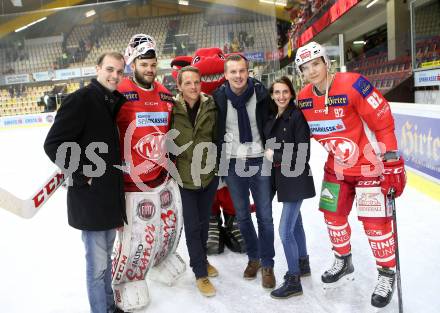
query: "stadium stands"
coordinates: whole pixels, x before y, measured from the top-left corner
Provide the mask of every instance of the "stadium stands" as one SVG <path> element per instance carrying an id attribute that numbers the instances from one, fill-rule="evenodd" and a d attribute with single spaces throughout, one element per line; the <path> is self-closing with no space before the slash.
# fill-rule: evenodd
<path id="1" fill-rule="evenodd" d="M 165 51 L 167 29 L 176 19 L 180 20 L 174 33 L 178 37 L 184 35 L 186 48 L 182 54 L 192 54 L 197 48 L 213 46 L 223 47 L 225 43 L 230 42 L 231 33 L 235 39 L 241 33 L 245 33 L 249 41 L 241 44 L 240 51 L 271 51 L 276 44 L 276 27 L 273 21 L 266 17 L 253 15 L 244 19 L 232 22 L 227 18 L 217 19 L 215 23 L 211 23 L 213 17 L 202 13 L 179 16 L 165 16 L 141 19 L 137 21 L 108 23 L 99 26 L 95 24 L 79 25 L 74 27 L 65 37 L 64 41 L 60 41 L 48 43 L 34 43 L 30 44 L 25 41 L 19 48 L 15 45 L 0 49 L 0 69 L 3 74 L 28 74 L 43 71 L 51 71 L 62 68 L 74 68 L 94 66 L 99 55 L 105 51 L 114 50 L 124 52 L 128 40 L 134 33 L 147 33 L 156 38 L 160 59 L 172 59 L 176 54 L 175 45 L 171 50 Z M 2 87 L 0 99 L 0 116 L 33 113 L 43 111 L 44 107 L 36 105 L 43 95 L 51 90 L 51 85 L 43 86 L 32 86 L 31 82 L 25 87 L 25 91 L 19 94 L 9 92 L 9 88 L 18 89 L 18 85 Z M 79 82 L 67 84 L 67 89 L 69 93 L 79 88 Z M 256 71 L 257 75 L 261 75 L 261 64 Z M 45 38 L 40 38 L 43 42 Z"/>
<path id="2" fill-rule="evenodd" d="M 17 89 L 13 90 L 13 88 L 4 88 L 0 89 L 0 116 L 14 115 L 25 114 L 40 113 L 44 111 L 44 106 L 39 106 L 38 103 L 45 92 L 49 91 L 54 87 L 51 85 L 44 85 L 40 86 L 32 86 L 23 88 L 23 90 L 17 91 Z M 19 95 L 15 95 L 18 91 Z"/>
<path id="3" fill-rule="evenodd" d="M 177 55 L 186 54 L 191 55 L 197 48 L 215 46 L 228 49 L 224 52 L 238 51 L 267 53 L 277 49 L 277 25 L 274 18 L 252 13 L 243 13 L 219 14 L 207 11 L 202 13 L 156 16 L 145 18 L 133 18 L 120 21 L 116 19 L 106 23 L 93 22 L 75 26 L 64 35 L 64 39 L 44 42 L 46 38 L 39 38 L 41 42 L 30 40 L 3 42 L 0 48 L 0 72 L 4 74 L 27 74 L 50 71 L 63 68 L 76 68 L 94 66 L 99 55 L 105 51 L 124 51 L 128 40 L 134 33 L 147 33 L 156 38 L 159 58 L 166 61 Z M 401 57 L 392 61 L 388 61 L 386 52 L 373 51 L 376 55 L 367 57 L 363 55 L 347 64 L 348 70 L 358 72 L 368 77 L 377 88 L 386 93 L 398 85 L 412 74 L 410 57 Z M 436 19 L 439 3 L 420 8 L 417 12 L 416 26 L 417 40 L 416 49 L 416 66 L 423 66 L 423 63 L 440 59 L 440 23 Z M 37 105 L 44 93 L 50 91 L 54 83 L 43 84 L 30 81 L 24 91 L 11 93 L 9 89 L 20 88 L 16 86 L 3 86 L 0 90 L 0 116 L 5 115 L 32 113 L 41 111 L 43 107 Z M 299 31 L 300 26 L 309 23 L 315 14 L 330 1 L 325 0 L 301 2 L 301 15 L 298 6 L 290 7 L 291 19 L 296 21 L 292 27 Z M 274 71 L 261 62 L 253 67 L 253 75 L 260 78 L 266 73 Z M 66 81 L 68 94 L 80 87 L 79 82 Z M 168 74 L 161 71 L 158 79 Z"/>
<path id="4" fill-rule="evenodd" d="M 382 53 L 374 56 L 357 60 L 347 64 L 347 70 L 360 73 L 368 78 L 376 88 L 378 88 L 381 92 L 385 94 L 404 80 L 412 75 L 411 64 L 411 58 L 408 56 L 401 57 L 391 61 L 388 61 L 387 53 Z"/>

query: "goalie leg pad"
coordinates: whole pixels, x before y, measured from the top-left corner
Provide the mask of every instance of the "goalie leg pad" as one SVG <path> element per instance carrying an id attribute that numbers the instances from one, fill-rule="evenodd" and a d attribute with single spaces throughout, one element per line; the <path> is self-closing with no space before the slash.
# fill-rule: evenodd
<path id="1" fill-rule="evenodd" d="M 147 282 L 144 280 L 139 280 L 137 281 L 132 281 L 115 285 L 113 286 L 116 306 L 124 311 L 131 311 L 142 308 L 146 307 L 149 303 L 150 299 Z"/>
<path id="2" fill-rule="evenodd" d="M 186 271 L 186 265 L 185 263 L 179 254 L 175 252 L 171 254 L 164 260 L 160 263 L 151 268 L 148 273 L 148 278 L 154 281 L 159 282 L 168 286 L 172 286 Z"/>
<path id="3" fill-rule="evenodd" d="M 174 252 L 178 245 L 183 224 L 181 200 L 178 186 L 174 180 L 170 179 L 159 186 L 147 192 L 126 192 L 126 204 L 128 225 L 118 232 L 118 243 L 115 250 L 116 256 L 113 263 L 113 287 L 115 291 L 115 299 L 118 306 L 126 311 L 135 305 L 139 308 L 148 304 L 149 299 L 147 285 L 139 282 L 144 280 L 148 271 L 156 264 L 160 264 L 169 254 Z M 185 270 L 186 266 L 175 266 L 173 274 L 169 274 L 168 284 L 179 277 Z"/>
<path id="4" fill-rule="evenodd" d="M 373 223 L 364 221 L 363 223 L 365 232 L 367 236 L 369 241 L 370 247 L 375 258 L 377 266 L 382 267 L 386 267 L 391 268 L 395 267 L 396 263 L 395 256 L 395 242 L 392 230 L 392 225 L 391 221 L 384 223 Z"/>
<path id="5" fill-rule="evenodd" d="M 335 254 L 341 256 L 348 255 L 351 251 L 351 246 L 350 242 L 351 234 L 351 229 L 346 216 L 340 216 L 326 213 L 324 216 L 325 222 L 327 225 L 329 237 L 331 241 Z"/>
<path id="6" fill-rule="evenodd" d="M 158 197 L 153 197 L 147 193 L 139 192 L 126 192 L 126 201 L 127 219 L 128 223 L 122 230 L 118 230 L 118 243 L 115 247 L 116 258 L 114 258 L 112 270 L 113 273 L 112 282 L 115 295 L 115 301 L 119 307 L 126 311 L 131 309 L 132 305 L 140 308 L 147 305 L 149 300 L 147 286 L 144 279 L 149 269 L 153 264 L 158 245 L 160 226 L 160 214 Z M 129 285 L 133 282 L 137 284 Z"/>
<path id="7" fill-rule="evenodd" d="M 119 231 L 118 238 L 120 245 L 117 249 L 117 256 L 114 263 L 113 284 L 117 284 L 137 280 L 143 280 L 148 270 L 152 265 L 156 251 L 157 251 L 160 227 L 160 210 L 156 209 L 159 207 L 157 201 L 146 193 L 138 192 L 126 192 L 126 204 L 128 225 L 125 225 L 122 231 Z"/>
<path id="8" fill-rule="evenodd" d="M 169 179 L 155 189 L 160 204 L 161 218 L 159 237 L 159 244 L 157 252 L 155 256 L 154 264 L 158 265 L 170 255 L 176 251 L 179 243 L 183 225 L 182 203 L 179 188 L 175 180 Z"/>

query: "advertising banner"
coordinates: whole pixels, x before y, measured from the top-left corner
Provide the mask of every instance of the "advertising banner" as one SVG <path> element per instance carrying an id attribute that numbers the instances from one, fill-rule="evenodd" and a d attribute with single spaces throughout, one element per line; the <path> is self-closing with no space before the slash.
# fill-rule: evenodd
<path id="1" fill-rule="evenodd" d="M 48 71 L 44 71 L 46 72 L 37 72 L 32 74 L 34 80 L 37 81 L 49 81 L 53 79 L 55 74 L 54 71 L 50 72 Z"/>
<path id="2" fill-rule="evenodd" d="M 82 76 L 85 77 L 92 76 L 96 76 L 96 68 L 92 66 L 93 67 L 85 67 L 81 68 Z"/>
<path id="3" fill-rule="evenodd" d="M 158 68 L 161 70 L 167 70 L 171 69 L 171 65 L 172 59 L 162 59 L 158 60 Z"/>
<path id="4" fill-rule="evenodd" d="M 13 75 L 6 75 L 5 78 L 5 83 L 8 84 L 14 84 L 27 83 L 31 80 L 30 79 L 28 74 L 17 74 Z"/>
<path id="5" fill-rule="evenodd" d="M 0 130 L 3 129 L 18 128 L 36 126 L 45 126 L 49 125 L 53 123 L 56 112 L 49 112 L 51 113 L 32 114 L 12 116 L 0 117 Z"/>
<path id="6" fill-rule="evenodd" d="M 440 69 L 432 69 L 434 70 L 418 71 L 414 71 L 414 84 L 416 87 L 427 86 L 436 86 L 440 85 Z"/>
<path id="7" fill-rule="evenodd" d="M 440 134 L 439 119 L 437 118 L 423 117 L 394 113 L 395 125 L 395 129 L 398 141 L 400 153 L 402 153 L 405 160 L 405 164 L 421 172 L 440 180 Z"/>
<path id="8" fill-rule="evenodd" d="M 264 57 L 264 52 L 260 51 L 256 52 L 245 52 L 244 55 L 249 61 L 259 62 L 263 62 L 265 58 Z"/>
<path id="9" fill-rule="evenodd" d="M 63 80 L 68 79 L 81 77 L 81 69 L 79 68 L 73 68 L 71 69 L 64 69 L 56 70 L 55 73 L 55 79 L 58 80 Z"/>
<path id="10" fill-rule="evenodd" d="M 270 51 L 266 52 L 265 55 L 265 59 L 268 61 L 278 60 L 283 58 L 284 57 L 284 53 L 283 49 L 278 49 L 280 50 Z"/>

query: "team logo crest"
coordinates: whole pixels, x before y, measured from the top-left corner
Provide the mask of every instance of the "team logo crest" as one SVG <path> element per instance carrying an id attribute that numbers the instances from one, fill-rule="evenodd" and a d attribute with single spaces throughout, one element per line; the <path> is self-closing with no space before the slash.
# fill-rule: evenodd
<path id="1" fill-rule="evenodd" d="M 341 137 L 329 137 L 322 139 L 318 140 L 324 147 L 325 149 L 335 157 L 335 159 L 343 163 L 345 163 L 349 160 L 353 158 L 357 150 L 357 145 L 351 140 L 347 138 Z"/>
<path id="2" fill-rule="evenodd" d="M 167 189 L 164 189 L 160 194 L 160 198 L 161 208 L 169 207 L 172 203 L 172 199 L 173 200 L 171 191 Z"/>
<path id="3" fill-rule="evenodd" d="M 156 210 L 155 206 L 153 202 L 149 200 L 143 200 L 139 202 L 137 206 L 137 214 L 139 218 L 145 221 L 146 221 L 152 218 L 155 214 Z"/>
<path id="4" fill-rule="evenodd" d="M 146 135 L 139 140 L 136 144 L 133 149 L 135 150 L 138 155 L 144 159 L 151 161 L 156 161 L 160 160 L 165 150 L 165 137 L 163 133 L 159 132 L 155 132 Z"/>

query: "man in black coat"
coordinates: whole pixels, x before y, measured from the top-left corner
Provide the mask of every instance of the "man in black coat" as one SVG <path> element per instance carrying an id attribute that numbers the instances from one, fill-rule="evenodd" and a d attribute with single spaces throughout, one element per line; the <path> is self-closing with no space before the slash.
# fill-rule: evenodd
<path id="1" fill-rule="evenodd" d="M 115 89 L 122 78 L 125 63 L 122 55 L 115 52 L 100 55 L 96 68 L 97 78 L 91 80 L 90 84 L 69 95 L 63 102 L 57 113 L 55 121 L 48 134 L 43 147 L 50 159 L 60 167 L 68 178 L 69 185 L 67 195 L 68 219 L 69 225 L 82 231 L 82 238 L 85 245 L 86 255 L 88 297 L 92 313 L 105 313 L 115 310 L 115 306 L 111 284 L 111 255 L 117 228 L 123 226 L 125 219 L 125 204 L 122 173 L 118 167 L 121 166 L 119 139 L 115 116 L 126 99 Z"/>

